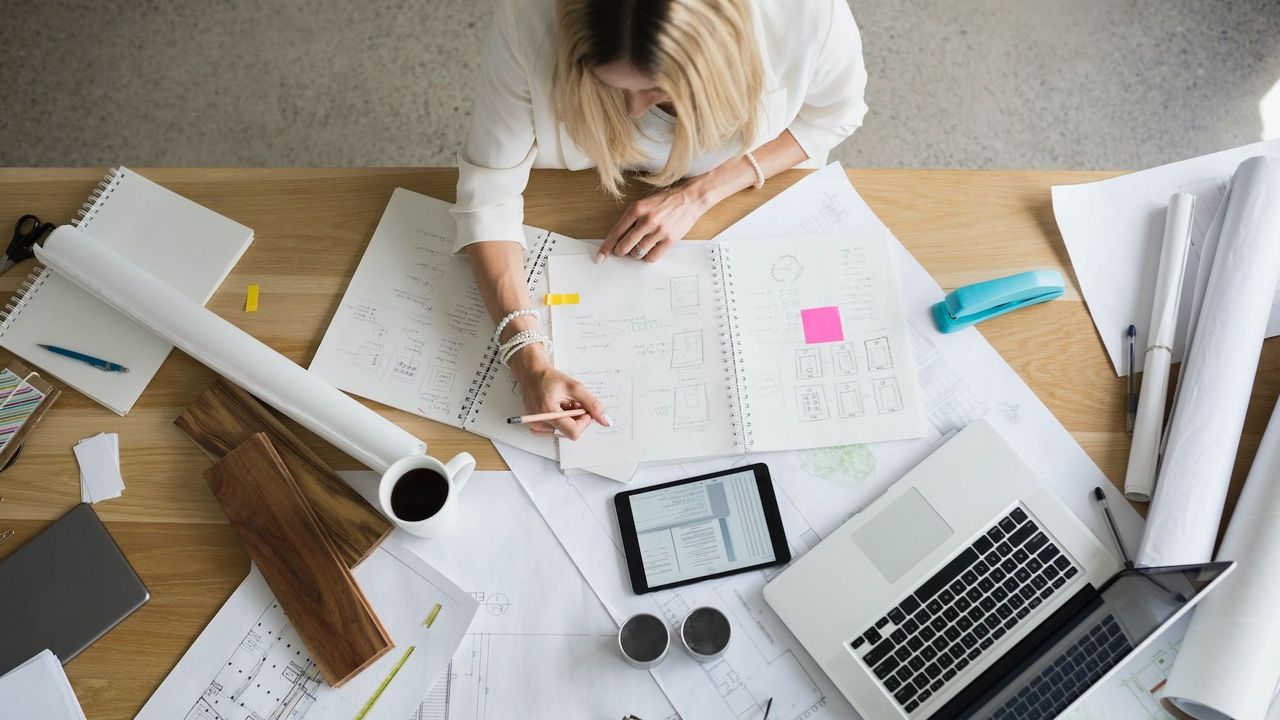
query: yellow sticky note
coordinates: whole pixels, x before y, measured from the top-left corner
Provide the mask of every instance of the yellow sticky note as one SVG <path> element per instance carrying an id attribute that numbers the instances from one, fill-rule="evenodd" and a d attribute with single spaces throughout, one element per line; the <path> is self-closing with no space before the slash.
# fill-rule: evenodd
<path id="1" fill-rule="evenodd" d="M 544 304 L 549 305 L 570 305 L 579 303 L 579 293 L 570 293 L 568 294 L 546 294 L 544 297 Z"/>
<path id="2" fill-rule="evenodd" d="M 256 284 L 248 285 L 245 306 L 245 312 L 256 312 L 258 309 L 259 285 Z"/>

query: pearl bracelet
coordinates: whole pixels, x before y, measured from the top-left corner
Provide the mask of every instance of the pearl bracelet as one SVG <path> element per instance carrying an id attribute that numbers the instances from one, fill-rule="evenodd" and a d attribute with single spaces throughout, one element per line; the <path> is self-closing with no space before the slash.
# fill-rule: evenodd
<path id="1" fill-rule="evenodd" d="M 766 179 L 762 170 L 759 164 L 751 152 L 747 152 L 744 157 L 749 161 L 756 175 L 757 179 L 753 186 L 755 189 L 759 189 L 763 188 Z"/>
<path id="2" fill-rule="evenodd" d="M 535 316 L 540 317 L 539 310 L 532 308 L 523 308 L 509 313 L 500 320 L 492 336 L 492 342 L 496 344 L 500 342 L 500 337 L 502 332 L 509 323 L 515 319 L 522 316 Z"/>
<path id="3" fill-rule="evenodd" d="M 550 339 L 538 331 L 521 331 L 506 342 L 499 346 L 499 360 L 506 367 L 511 359 L 518 352 L 528 346 L 541 343 L 546 350 L 550 351 Z"/>

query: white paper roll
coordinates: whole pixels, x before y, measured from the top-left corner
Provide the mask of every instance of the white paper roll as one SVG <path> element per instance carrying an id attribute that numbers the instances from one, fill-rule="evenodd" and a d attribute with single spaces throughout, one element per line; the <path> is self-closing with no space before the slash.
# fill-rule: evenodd
<path id="1" fill-rule="evenodd" d="M 1251 468 L 1241 496 L 1216 559 L 1237 561 L 1237 567 L 1197 608 L 1187 632 L 1164 693 L 1182 709 L 1199 719 L 1262 720 L 1266 715 L 1280 678 L 1280 577 L 1280 404 L 1276 407 Z"/>
<path id="2" fill-rule="evenodd" d="M 1211 558 L 1280 270 L 1280 158 L 1255 157 L 1242 162 L 1233 177 L 1218 245 L 1191 345 L 1187 352 L 1152 506 L 1136 563 L 1143 567 L 1207 562 Z"/>
<path id="3" fill-rule="evenodd" d="M 1125 498 L 1137 502 L 1150 502 L 1155 484 L 1161 435 L 1163 429 L 1168 383 L 1177 323 L 1179 302 L 1194 210 L 1194 195 L 1176 192 L 1170 199 L 1158 270 L 1151 318 L 1147 328 L 1148 345 L 1145 349 L 1140 400 L 1137 408 L 1124 489 Z"/>
<path id="4" fill-rule="evenodd" d="M 134 264 L 74 228 L 61 225 L 35 253 L 40 262 L 265 402 L 308 428 L 370 468 L 381 473 L 398 458 L 425 453 L 425 443 L 358 402 Z"/>

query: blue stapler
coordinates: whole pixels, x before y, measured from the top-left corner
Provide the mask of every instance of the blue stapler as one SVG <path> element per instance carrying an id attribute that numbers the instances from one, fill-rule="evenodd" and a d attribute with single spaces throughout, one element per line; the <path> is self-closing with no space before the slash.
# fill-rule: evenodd
<path id="1" fill-rule="evenodd" d="M 1064 291 L 1063 277 L 1057 271 L 1040 270 L 1026 272 L 960 287 L 947 294 L 944 300 L 932 306 L 932 314 L 937 328 L 944 333 L 950 333 L 1021 308 L 1049 301 L 1062 296 Z"/>

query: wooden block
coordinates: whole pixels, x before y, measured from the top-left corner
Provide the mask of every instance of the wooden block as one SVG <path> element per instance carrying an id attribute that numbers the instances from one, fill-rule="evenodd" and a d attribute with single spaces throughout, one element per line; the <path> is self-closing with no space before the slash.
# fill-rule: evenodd
<path id="1" fill-rule="evenodd" d="M 354 567 L 391 531 L 391 523 L 348 485 L 318 456 L 295 436 L 260 402 L 250 394 L 220 378 L 175 420 L 175 424 L 212 458 L 218 460 L 256 433 L 266 433 L 348 569 Z"/>
<path id="2" fill-rule="evenodd" d="M 244 545 L 330 686 L 339 687 L 394 646 L 312 511 L 266 433 L 257 433 L 228 453 L 203 474 Z"/>

